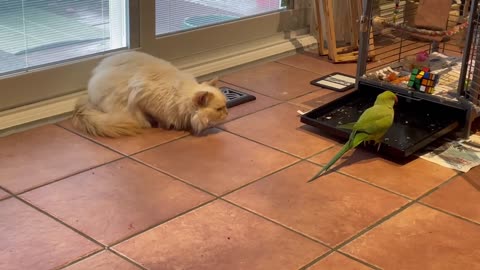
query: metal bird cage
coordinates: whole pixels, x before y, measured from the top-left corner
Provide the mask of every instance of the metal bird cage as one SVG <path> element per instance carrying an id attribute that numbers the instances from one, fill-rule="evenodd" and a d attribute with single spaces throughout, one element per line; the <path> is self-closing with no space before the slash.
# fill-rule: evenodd
<path id="1" fill-rule="evenodd" d="M 406 158 L 444 135 L 453 133 L 457 136 L 469 137 L 473 120 L 480 115 L 480 25 L 479 0 L 464 0 L 460 3 L 452 3 L 452 0 L 378 0 L 363 0 L 363 9 L 360 23 L 359 45 L 356 84 L 356 90 L 330 103 L 321 106 L 301 116 L 301 122 L 318 128 L 323 131 L 344 139 L 349 137 L 350 132 L 339 127 L 342 124 L 357 121 L 361 114 L 373 104 L 377 95 L 387 89 L 396 93 L 399 101 L 395 108 L 394 123 L 385 136 L 380 152 L 394 158 Z"/>
<path id="2" fill-rule="evenodd" d="M 387 0 L 381 1 L 363 0 L 363 14 L 360 20 L 360 42 L 357 71 L 356 87 L 360 90 L 365 89 L 390 90 L 410 102 L 419 101 L 439 104 L 445 107 L 444 114 L 450 114 L 450 110 L 456 110 L 458 116 L 457 135 L 468 138 L 473 120 L 480 114 L 480 17 L 479 0 L 464 1 L 433 0 Z M 431 2 L 435 6 L 426 6 Z"/>

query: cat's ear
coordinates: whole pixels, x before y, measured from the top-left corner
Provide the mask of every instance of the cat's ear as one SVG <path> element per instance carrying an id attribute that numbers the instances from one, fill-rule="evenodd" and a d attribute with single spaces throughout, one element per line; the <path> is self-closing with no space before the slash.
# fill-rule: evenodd
<path id="1" fill-rule="evenodd" d="M 219 80 L 218 77 L 216 77 L 212 79 L 211 80 L 206 82 L 207 84 L 215 87 L 217 86 Z"/>
<path id="2" fill-rule="evenodd" d="M 206 107 L 211 99 L 213 98 L 213 94 L 211 92 L 205 91 L 200 91 L 195 94 L 193 100 L 196 105 L 200 107 Z"/>

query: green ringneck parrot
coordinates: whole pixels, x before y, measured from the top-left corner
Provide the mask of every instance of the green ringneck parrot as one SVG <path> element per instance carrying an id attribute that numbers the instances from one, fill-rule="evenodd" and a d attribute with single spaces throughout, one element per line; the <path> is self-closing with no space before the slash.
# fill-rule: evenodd
<path id="1" fill-rule="evenodd" d="M 349 139 L 337 154 L 327 163 L 323 169 L 307 182 L 313 181 L 324 173 L 342 156 L 351 149 L 354 148 L 363 142 L 373 141 L 379 145 L 378 150 L 379 150 L 382 139 L 393 123 L 394 113 L 393 107 L 398 101 L 396 95 L 390 91 L 385 91 L 377 96 L 376 100 L 373 106 L 364 111 L 356 122 L 346 124 L 338 126 L 340 128 L 352 130 Z"/>

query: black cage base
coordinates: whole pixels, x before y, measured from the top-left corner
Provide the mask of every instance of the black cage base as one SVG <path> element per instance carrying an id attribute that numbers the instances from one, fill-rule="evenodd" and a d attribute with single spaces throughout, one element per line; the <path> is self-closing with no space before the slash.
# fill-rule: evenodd
<path id="1" fill-rule="evenodd" d="M 465 110 L 446 106 L 426 100 L 414 99 L 398 95 L 398 102 L 394 108 L 395 112 L 394 123 L 385 136 L 380 150 L 381 154 L 395 158 L 404 158 L 408 157 L 437 139 L 453 131 L 464 124 L 462 121 L 465 117 Z M 313 126 L 333 135 L 347 140 L 351 131 L 338 128 L 337 126 L 343 124 L 357 121 L 360 115 L 368 108 L 372 106 L 378 94 L 384 91 L 383 89 L 371 87 L 363 87 L 352 92 L 330 103 L 321 106 L 301 116 L 301 122 Z M 366 147 L 373 151 L 377 151 L 376 147 L 372 145 Z"/>

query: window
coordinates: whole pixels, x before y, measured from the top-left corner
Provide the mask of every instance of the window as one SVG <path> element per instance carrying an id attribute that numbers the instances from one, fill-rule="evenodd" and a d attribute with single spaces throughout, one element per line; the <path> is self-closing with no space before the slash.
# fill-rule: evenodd
<path id="1" fill-rule="evenodd" d="M 76 95 L 85 89 L 92 70 L 102 58 L 118 50 L 136 49 L 190 68 L 194 68 L 205 63 L 211 64 L 212 69 L 208 68 L 201 72 L 209 71 L 220 67 L 213 64 L 217 59 L 228 57 L 221 53 L 235 54 L 237 50 L 247 51 L 251 43 L 256 48 L 266 40 L 272 45 L 285 40 L 284 31 L 308 28 L 308 5 L 298 0 L 294 6 L 291 0 L 0 0 L 0 112 L 17 107 L 71 94 Z M 236 64 L 233 59 L 228 65 Z"/>
<path id="2" fill-rule="evenodd" d="M 126 47 L 126 11 L 125 0 L 0 0 L 0 75 L 7 73 L 22 71 L 45 65 Z"/>
<path id="3" fill-rule="evenodd" d="M 286 8 L 286 0 L 194 0 L 156 0 L 156 34 L 161 35 L 181 31 L 194 29 L 200 27 L 212 25 L 270 12 L 277 11 Z"/>

